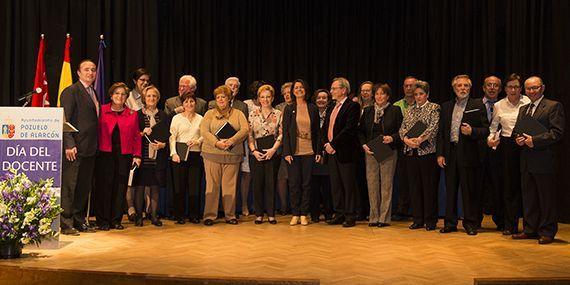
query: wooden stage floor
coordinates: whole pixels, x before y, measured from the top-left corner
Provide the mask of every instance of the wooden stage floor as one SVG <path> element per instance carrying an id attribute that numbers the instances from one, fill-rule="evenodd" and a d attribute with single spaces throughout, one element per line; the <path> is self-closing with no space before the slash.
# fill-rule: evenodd
<path id="1" fill-rule="evenodd" d="M 485 218 L 483 231 L 476 236 L 468 236 L 462 231 L 444 235 L 436 231 L 408 230 L 409 222 L 393 222 L 392 226 L 384 228 L 370 228 L 363 222 L 352 228 L 343 228 L 322 223 L 305 226 L 288 226 L 289 217 L 278 217 L 278 225 L 253 225 L 253 216 L 241 218 L 241 224 L 237 226 L 227 225 L 219 222 L 211 227 L 190 224 L 176 225 L 171 221 L 165 221 L 165 227 L 158 228 L 146 223 L 144 227 L 138 228 L 127 222 L 127 230 L 83 234 L 77 237 L 61 236 L 60 249 L 39 249 L 32 247 L 24 248 L 24 257 L 17 260 L 0 260 L 0 271 L 2 265 L 11 265 L 58 269 L 74 269 L 188 276 L 266 278 L 294 278 L 319 279 L 322 284 L 473 284 L 474 278 L 547 277 L 570 277 L 570 225 L 561 223 L 555 244 L 540 246 L 535 240 L 515 241 L 495 231 L 489 217 Z"/>

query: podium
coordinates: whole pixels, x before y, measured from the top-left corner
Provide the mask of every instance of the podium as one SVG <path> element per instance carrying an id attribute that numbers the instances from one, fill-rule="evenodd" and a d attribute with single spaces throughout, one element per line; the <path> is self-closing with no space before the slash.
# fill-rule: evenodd
<path id="1" fill-rule="evenodd" d="M 1 130 L 0 143 L 0 171 L 2 175 L 11 168 L 24 173 L 33 181 L 44 179 L 53 178 L 53 189 L 60 204 L 61 204 L 61 181 L 63 126 L 65 121 L 63 108 L 19 107 L 0 107 L 0 126 Z M 54 239 L 42 241 L 41 248 L 59 248 L 59 234 Z M 59 233 L 60 221 L 58 217 L 51 225 L 53 231 Z"/>

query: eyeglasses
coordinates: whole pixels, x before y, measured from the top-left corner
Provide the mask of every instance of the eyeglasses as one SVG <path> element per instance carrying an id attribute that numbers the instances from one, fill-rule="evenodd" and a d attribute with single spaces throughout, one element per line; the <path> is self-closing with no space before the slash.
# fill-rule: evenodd
<path id="1" fill-rule="evenodd" d="M 370 93 L 373 91 L 369 90 L 363 89 L 359 92 L 362 93 Z"/>
<path id="2" fill-rule="evenodd" d="M 521 86 L 517 86 L 519 85 L 515 86 L 506 86 L 506 89 L 511 90 L 516 90 L 521 88 Z"/>
<path id="3" fill-rule="evenodd" d="M 533 86 L 525 87 L 525 90 L 528 91 L 537 91 L 541 89 L 542 87 L 542 85 L 538 85 L 540 86 Z"/>

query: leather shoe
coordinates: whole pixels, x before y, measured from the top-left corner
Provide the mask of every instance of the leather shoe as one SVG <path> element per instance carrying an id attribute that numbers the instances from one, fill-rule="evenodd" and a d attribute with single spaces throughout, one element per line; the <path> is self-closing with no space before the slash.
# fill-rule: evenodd
<path id="1" fill-rule="evenodd" d="M 418 223 L 412 223 L 409 227 L 409 229 L 413 229 L 411 230 L 423 228 L 423 225 Z"/>
<path id="2" fill-rule="evenodd" d="M 553 242 L 553 238 L 545 236 L 541 236 L 538 241 L 539 244 L 549 244 Z"/>
<path id="3" fill-rule="evenodd" d="M 515 239 L 535 239 L 539 238 L 538 234 L 528 234 L 523 232 L 523 233 L 516 234 L 512 235 L 512 238 Z"/>
<path id="4" fill-rule="evenodd" d="M 277 224 L 277 219 L 276 221 L 275 217 L 268 217 L 268 219 L 269 223 L 275 225 L 273 224 Z"/>
<path id="5" fill-rule="evenodd" d="M 254 222 L 256 224 L 262 224 L 263 222 L 263 216 L 260 216 L 256 217 L 256 218 Z"/>
<path id="6" fill-rule="evenodd" d="M 234 218 L 235 219 L 231 219 L 227 221 L 226 222 L 226 223 L 232 225 L 236 225 L 238 224 L 238 220 Z"/>
<path id="7" fill-rule="evenodd" d="M 516 233 L 508 229 L 504 229 L 506 230 L 503 230 L 502 234 L 505 235 L 512 235 Z"/>
<path id="8" fill-rule="evenodd" d="M 110 226 L 107 224 L 103 224 L 105 225 L 99 225 L 97 228 L 98 230 L 103 231 L 108 231 L 110 230 Z"/>
<path id="9" fill-rule="evenodd" d="M 478 231 L 477 233 L 477 229 L 473 228 L 470 228 L 466 229 L 467 236 L 468 235 L 477 235 Z"/>
<path id="10" fill-rule="evenodd" d="M 95 232 L 95 230 L 90 227 L 86 224 L 80 224 L 82 225 L 77 225 L 73 227 L 80 232 L 91 233 Z"/>
<path id="11" fill-rule="evenodd" d="M 379 227 L 380 223 L 378 222 L 371 222 L 367 224 L 369 225 L 367 226 L 372 227 Z"/>
<path id="12" fill-rule="evenodd" d="M 66 235 L 74 236 L 78 236 L 80 235 L 78 230 L 72 227 L 70 227 L 61 230 L 61 234 Z"/>
<path id="13" fill-rule="evenodd" d="M 178 221 L 177 219 L 176 224 L 182 225 L 186 223 L 184 218 L 178 218 Z"/>
<path id="14" fill-rule="evenodd" d="M 355 220 L 346 220 L 343 224 L 342 222 L 342 226 L 345 227 L 354 227 L 356 224 Z"/>
<path id="15" fill-rule="evenodd" d="M 379 222 L 378 225 L 378 227 L 387 227 L 391 225 L 388 223 Z"/>
<path id="16" fill-rule="evenodd" d="M 344 216 L 336 216 L 333 218 L 328 222 L 326 222 L 330 225 L 336 225 L 343 224 L 343 223 L 345 220 Z"/>
<path id="17" fill-rule="evenodd" d="M 111 227 L 109 228 L 119 230 L 123 230 L 126 228 L 121 224 L 120 223 L 116 224 L 111 225 Z"/>
<path id="18" fill-rule="evenodd" d="M 457 231 L 457 227 L 453 226 L 443 226 L 445 227 L 440 230 L 440 233 L 448 233 L 455 232 Z"/>
<path id="19" fill-rule="evenodd" d="M 436 229 L 436 225 L 426 225 L 425 229 L 427 230 L 425 231 L 432 231 Z"/>
<path id="20" fill-rule="evenodd" d="M 205 221 L 204 219 L 204 225 L 207 226 L 212 226 L 214 223 L 214 221 L 210 219 L 206 219 Z"/>
<path id="21" fill-rule="evenodd" d="M 193 224 L 198 224 L 200 223 L 200 219 L 196 217 L 192 217 L 194 218 L 190 218 L 189 221 Z"/>

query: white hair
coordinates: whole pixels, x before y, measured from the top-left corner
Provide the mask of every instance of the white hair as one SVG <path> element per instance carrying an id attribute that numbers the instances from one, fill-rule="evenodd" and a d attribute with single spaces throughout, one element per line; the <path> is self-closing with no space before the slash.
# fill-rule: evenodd
<path id="1" fill-rule="evenodd" d="M 238 77 L 230 77 L 225 80 L 225 85 L 228 85 L 230 81 L 237 81 L 237 83 L 240 87 L 241 85 L 241 84 Z"/>
<path id="2" fill-rule="evenodd" d="M 183 76 L 179 78 L 181 79 L 178 81 L 186 80 L 184 81 L 189 81 L 190 86 L 196 86 L 197 84 L 197 82 L 195 78 L 191 75 L 183 75 Z"/>

